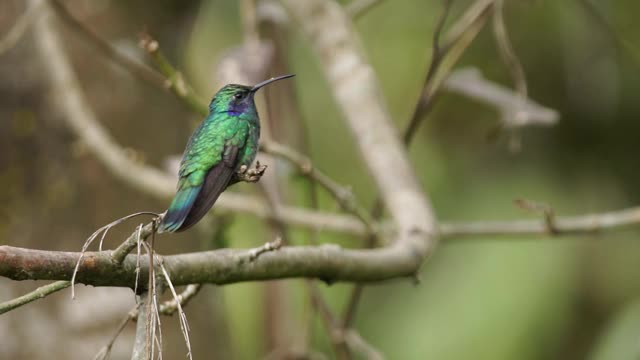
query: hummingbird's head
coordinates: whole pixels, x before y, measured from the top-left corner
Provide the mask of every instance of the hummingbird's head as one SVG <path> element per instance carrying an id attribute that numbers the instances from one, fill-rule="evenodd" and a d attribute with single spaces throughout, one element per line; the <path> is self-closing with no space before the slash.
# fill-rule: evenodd
<path id="1" fill-rule="evenodd" d="M 226 85 L 218 91 L 212 100 L 209 106 L 210 112 L 225 112 L 236 116 L 248 113 L 255 113 L 256 111 L 254 100 L 255 93 L 261 88 L 273 82 L 283 79 L 292 77 L 295 75 L 285 75 L 269 79 L 253 86 L 249 86 L 234 84 L 230 84 Z"/>

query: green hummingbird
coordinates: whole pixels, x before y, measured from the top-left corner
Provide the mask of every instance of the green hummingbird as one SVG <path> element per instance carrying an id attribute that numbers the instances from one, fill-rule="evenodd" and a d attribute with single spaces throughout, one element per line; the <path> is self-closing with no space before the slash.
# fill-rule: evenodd
<path id="1" fill-rule="evenodd" d="M 246 171 L 256 157 L 259 144 L 260 128 L 259 117 L 253 97 L 259 89 L 273 82 L 295 76 L 285 75 L 266 80 L 252 87 L 235 84 L 225 85 L 215 94 L 209 105 L 209 114 L 193 133 L 187 145 L 180 165 L 177 191 L 159 227 L 159 232 L 176 232 L 186 230 L 195 224 L 208 212 L 220 195 L 226 188 L 240 179 L 239 174 Z"/>

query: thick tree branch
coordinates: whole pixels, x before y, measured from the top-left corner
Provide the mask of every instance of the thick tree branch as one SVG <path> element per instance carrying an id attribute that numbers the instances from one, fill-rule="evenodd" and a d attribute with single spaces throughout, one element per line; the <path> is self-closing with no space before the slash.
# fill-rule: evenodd
<path id="1" fill-rule="evenodd" d="M 305 277 L 316 278 L 329 282 L 340 281 L 379 281 L 410 275 L 415 272 L 415 263 L 406 261 L 412 254 L 399 246 L 388 249 L 360 250 L 347 250 L 335 245 L 318 246 L 284 247 L 275 252 L 264 253 L 254 260 L 253 250 L 225 249 L 203 252 L 164 256 L 164 264 L 175 286 L 199 283 L 227 284 L 236 282 Z M 41 279 L 70 280 L 80 253 L 23 249 L 9 246 L 0 246 L 0 276 L 16 280 Z M 128 255 L 120 266 L 110 257 L 111 251 L 102 252 L 86 252 L 82 260 L 76 278 L 76 282 L 97 286 L 116 286 L 135 287 L 136 255 Z M 140 262 L 140 278 L 145 278 L 148 274 L 148 265 L 144 254 Z"/>

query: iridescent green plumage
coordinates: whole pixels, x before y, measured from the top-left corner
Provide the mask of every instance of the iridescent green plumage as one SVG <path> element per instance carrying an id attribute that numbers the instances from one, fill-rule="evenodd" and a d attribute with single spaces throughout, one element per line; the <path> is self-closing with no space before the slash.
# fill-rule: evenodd
<path id="1" fill-rule="evenodd" d="M 293 76 L 293 74 L 268 80 L 252 87 L 233 84 L 227 85 L 217 92 L 209 106 L 209 114 L 192 135 L 186 147 L 180 167 L 177 192 L 159 228 L 159 232 L 173 232 L 185 230 L 197 223 L 209 210 L 223 191 L 235 181 L 234 176 L 242 165 L 249 167 L 255 158 L 259 146 L 260 125 L 259 118 L 254 101 L 254 94 L 261 87 L 271 82 Z"/>

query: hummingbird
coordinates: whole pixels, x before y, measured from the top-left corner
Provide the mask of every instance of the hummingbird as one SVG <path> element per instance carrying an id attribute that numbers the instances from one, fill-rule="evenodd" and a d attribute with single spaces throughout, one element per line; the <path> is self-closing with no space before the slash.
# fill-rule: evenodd
<path id="1" fill-rule="evenodd" d="M 183 231 L 194 225 L 209 211 L 223 191 L 229 186 L 241 180 L 249 172 L 252 176 L 248 178 L 256 182 L 267 167 L 257 164 L 255 171 L 247 170 L 254 160 L 259 146 L 260 120 L 254 100 L 254 96 L 259 89 L 273 82 L 295 76 L 291 74 L 268 79 L 253 86 L 230 84 L 224 86 L 215 94 L 209 105 L 209 113 L 189 139 L 180 164 L 177 191 L 159 227 L 158 232 L 176 232 Z"/>

